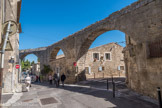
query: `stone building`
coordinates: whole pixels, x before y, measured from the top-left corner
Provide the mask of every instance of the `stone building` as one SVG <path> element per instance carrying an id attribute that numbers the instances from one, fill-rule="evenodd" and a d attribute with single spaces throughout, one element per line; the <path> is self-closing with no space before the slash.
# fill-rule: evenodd
<path id="1" fill-rule="evenodd" d="M 66 73 L 65 70 L 66 72 L 65 68 L 65 64 L 66 60 L 64 54 L 63 55 L 59 55 L 55 58 L 57 59 L 55 60 L 50 61 L 51 65 L 50 66 L 53 71 L 53 75 L 56 71 L 57 72 L 61 73 L 59 74 Z"/>
<path id="2" fill-rule="evenodd" d="M 89 49 L 86 55 L 85 65 L 86 75 L 87 78 L 91 78 L 93 77 L 98 78 L 112 76 L 125 76 L 125 70 L 124 57 L 122 51 L 123 51 L 123 47 L 115 43 L 108 43 L 110 44 L 103 45 L 95 48 Z"/>
<path id="3" fill-rule="evenodd" d="M 21 1 L 22 0 L 2 0 L 0 1 L 1 6 L 0 9 L 1 15 L 0 20 L 1 28 L 3 23 L 9 20 L 11 20 L 17 23 L 17 33 L 13 35 L 9 36 L 9 40 L 11 44 L 12 48 L 10 49 L 6 49 L 9 50 L 5 52 L 4 70 L 3 75 L 3 85 L 4 83 L 3 93 L 8 93 L 17 92 L 21 91 L 21 86 L 18 82 L 19 78 L 19 69 L 16 69 L 15 67 L 18 63 L 19 65 L 19 34 L 21 31 L 21 25 L 19 21 L 20 19 Z M 2 39 L 2 32 L 0 28 L 0 39 Z M 2 44 L 2 40 L 1 40 L 1 44 Z M 4 11 L 3 8 L 3 6 L 4 7 Z M 8 43 L 7 46 L 9 45 Z M 3 1 L 5 2 L 2 2 Z M 3 5 L 4 3 L 4 6 Z"/>
<path id="4" fill-rule="evenodd" d="M 40 74 L 40 63 L 39 62 L 32 65 L 31 73 L 36 75 L 39 76 Z"/>
<path id="5" fill-rule="evenodd" d="M 125 70 L 124 57 L 122 51 L 123 51 L 123 47 L 115 43 L 111 43 L 104 45 L 87 50 L 89 51 L 85 54 L 86 56 L 86 58 L 84 63 L 76 63 L 76 73 L 78 68 L 83 65 L 85 66 L 84 73 L 86 75 L 82 75 L 80 78 L 78 75 L 79 80 L 85 80 L 84 76 L 87 78 L 93 78 L 93 77 L 97 78 L 115 76 L 125 76 Z M 55 59 L 57 60 L 51 61 L 51 67 L 53 71 L 54 72 L 58 72 L 67 74 L 69 73 L 66 73 L 65 66 L 66 59 L 65 59 L 64 55 L 60 55 Z M 76 75 L 78 74 L 77 72 Z"/>

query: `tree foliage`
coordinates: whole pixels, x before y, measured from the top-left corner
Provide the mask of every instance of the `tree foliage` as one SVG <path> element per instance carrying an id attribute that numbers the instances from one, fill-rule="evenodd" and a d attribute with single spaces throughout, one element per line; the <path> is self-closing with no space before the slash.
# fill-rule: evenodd
<path id="1" fill-rule="evenodd" d="M 51 72 L 52 72 L 52 70 L 49 65 L 44 65 L 42 70 L 41 73 L 42 75 L 46 75 Z"/>
<path id="2" fill-rule="evenodd" d="M 36 63 L 33 61 L 31 62 L 31 66 Z"/>
<path id="3" fill-rule="evenodd" d="M 32 63 L 29 63 L 31 62 L 27 59 L 28 60 L 22 60 L 21 63 L 22 71 L 27 70 L 29 70 L 31 68 L 31 64 L 33 63 L 35 62 L 33 61 Z"/>

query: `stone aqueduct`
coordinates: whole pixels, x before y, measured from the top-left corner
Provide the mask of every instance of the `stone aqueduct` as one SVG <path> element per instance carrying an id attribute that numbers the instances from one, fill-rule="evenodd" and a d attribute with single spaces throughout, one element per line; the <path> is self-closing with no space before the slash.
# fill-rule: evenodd
<path id="1" fill-rule="evenodd" d="M 161 70 L 162 66 L 162 58 L 149 58 L 149 52 L 148 43 L 157 40 L 162 39 L 162 0 L 140 0 L 124 8 L 123 9 L 112 14 L 106 18 L 91 25 L 67 37 L 62 40 L 47 47 L 34 49 L 20 50 L 20 57 L 21 59 L 27 55 L 31 53 L 37 55 L 40 60 L 41 66 L 44 64 L 49 64 L 50 66 L 50 61 L 55 60 L 57 54 L 60 49 L 64 52 L 66 60 L 66 70 L 69 74 L 68 73 L 67 78 L 68 82 L 74 82 L 76 78 L 75 77 L 76 71 L 73 66 L 74 61 L 83 65 L 79 67 L 79 73 L 82 73 L 84 71 L 84 55 L 88 50 L 93 41 L 100 35 L 108 31 L 115 30 L 120 30 L 126 34 L 126 47 L 124 51 L 123 50 L 126 69 L 126 74 L 128 87 L 140 93 L 153 97 L 157 98 L 156 91 L 156 87 L 162 87 L 162 74 Z"/>

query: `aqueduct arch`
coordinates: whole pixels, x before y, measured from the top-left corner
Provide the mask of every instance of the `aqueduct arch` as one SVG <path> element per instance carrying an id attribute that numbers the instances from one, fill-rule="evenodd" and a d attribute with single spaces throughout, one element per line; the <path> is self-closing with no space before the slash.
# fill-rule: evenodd
<path id="1" fill-rule="evenodd" d="M 25 57 L 30 54 L 32 54 L 36 55 L 40 62 L 40 68 L 42 71 L 43 65 L 44 63 L 45 65 L 47 61 L 46 58 L 46 51 L 45 53 L 46 47 L 42 47 L 40 48 L 32 49 L 20 50 L 19 53 L 19 57 L 22 61 L 24 58 Z"/>
<path id="2" fill-rule="evenodd" d="M 64 50 L 63 48 L 63 50 L 59 47 L 54 47 L 50 52 L 50 57 L 49 64 L 53 72 L 51 73 L 53 74 L 57 72 L 61 73 L 59 74 L 65 73 L 66 68 L 65 64 L 66 66 L 66 55 L 64 54 L 66 54 Z M 57 53 L 58 54 L 60 50 L 64 53 L 62 55 L 58 55 L 57 57 Z"/>
<path id="3" fill-rule="evenodd" d="M 58 47 L 57 47 L 53 48 L 53 49 L 50 54 L 50 61 L 56 60 L 57 59 L 57 55 L 60 50 L 64 51 L 63 52 L 64 57 L 66 57 L 65 52 L 65 51 Z"/>
<path id="4" fill-rule="evenodd" d="M 95 39 L 101 35 L 102 34 L 110 31 L 114 31 L 112 30 L 107 31 L 105 30 L 95 30 L 97 31 L 93 32 L 86 37 L 86 39 L 84 39 L 84 41 L 77 52 L 78 52 L 77 56 L 78 54 L 77 60 L 78 60 L 87 52 L 91 45 L 95 40 Z M 123 33 L 125 32 L 120 31 Z"/>
<path id="5" fill-rule="evenodd" d="M 95 32 L 93 32 L 90 34 L 89 35 L 82 44 L 78 52 L 77 62 L 78 64 L 82 64 L 82 65 L 78 67 L 78 69 L 79 73 L 80 73 L 78 77 L 79 77 L 80 80 L 86 80 L 85 71 L 85 66 L 86 54 L 88 51 L 93 42 L 97 39 L 96 38 L 100 37 L 101 34 L 111 31 L 114 31 L 112 30 L 106 31 L 106 29 L 102 30 L 104 29 L 100 30 L 96 30 Z M 125 35 L 125 37 L 127 36 L 126 35 L 124 32 L 121 33 L 124 33 Z M 128 41 L 126 40 L 128 38 L 126 38 L 125 39 L 125 41 Z M 120 30 L 117 31 L 120 31 L 121 32 Z M 81 77 L 83 78 L 80 78 Z"/>
<path id="6" fill-rule="evenodd" d="M 67 76 L 67 81 L 71 82 L 75 82 L 76 78 L 75 77 L 76 71 L 73 65 L 73 63 L 78 61 L 85 53 L 93 41 L 97 37 L 101 34 L 107 31 L 114 30 L 120 30 L 126 34 L 127 46 L 124 50 L 125 61 L 128 74 L 127 78 L 128 80 L 128 86 L 134 90 L 146 95 L 152 96 L 153 97 L 157 97 L 156 92 L 156 86 L 162 87 L 162 84 L 158 82 L 161 81 L 162 77 L 161 67 L 162 65 L 162 58 L 151 58 L 150 53 L 152 47 L 149 47 L 151 42 L 162 40 L 162 30 L 161 32 L 162 24 L 162 0 L 140 0 L 124 8 L 123 9 L 112 14 L 106 18 L 91 25 L 73 34 L 54 44 L 49 46 L 45 49 L 39 52 L 35 50 L 35 52 L 38 52 L 44 64 L 49 64 L 50 59 L 50 55 L 54 48 L 60 47 L 64 52 L 66 56 L 66 62 L 65 64 Z M 155 49 L 158 50 L 159 47 Z M 56 51 L 57 53 L 57 48 Z M 20 56 L 21 58 L 21 53 Z"/>
<path id="7" fill-rule="evenodd" d="M 20 54 L 20 59 L 22 60 L 27 56 L 32 54 L 35 55 L 39 60 L 39 55 L 37 55 L 33 53 L 27 53 L 25 54 Z"/>

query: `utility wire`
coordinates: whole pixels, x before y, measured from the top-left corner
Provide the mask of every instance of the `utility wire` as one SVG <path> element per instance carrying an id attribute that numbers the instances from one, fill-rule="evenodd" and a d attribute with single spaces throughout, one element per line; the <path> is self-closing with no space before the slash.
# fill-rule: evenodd
<path id="1" fill-rule="evenodd" d="M 33 38 L 38 39 L 43 41 L 54 42 L 54 40 L 49 38 L 46 38 L 37 36 L 29 37 L 29 36 L 26 38 Z M 22 37 L 24 36 L 20 36 L 20 38 Z"/>

